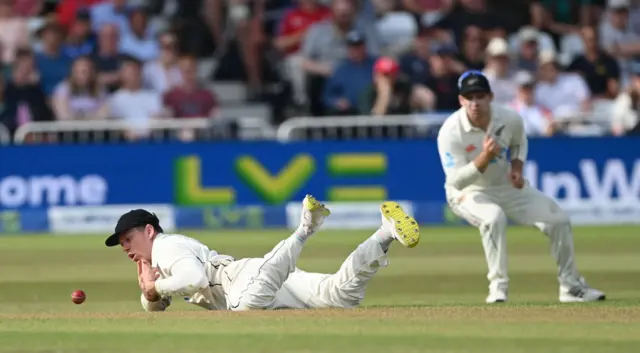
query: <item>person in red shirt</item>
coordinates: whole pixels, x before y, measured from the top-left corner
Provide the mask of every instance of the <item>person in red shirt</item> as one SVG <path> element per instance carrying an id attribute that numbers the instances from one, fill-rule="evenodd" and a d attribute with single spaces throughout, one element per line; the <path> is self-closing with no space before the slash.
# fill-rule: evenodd
<path id="1" fill-rule="evenodd" d="M 279 31 L 274 43 L 275 47 L 283 53 L 286 65 L 294 91 L 294 101 L 298 104 L 304 104 L 306 99 L 304 75 L 301 66 L 301 58 L 298 54 L 303 39 L 307 31 L 313 24 L 331 18 L 331 10 L 325 6 L 319 4 L 317 0 L 299 0 L 297 5 L 285 13 L 280 23 Z"/>
<path id="2" fill-rule="evenodd" d="M 66 28 L 68 28 L 76 18 L 76 15 L 79 10 L 86 10 L 92 6 L 99 3 L 103 2 L 105 0 L 61 0 L 56 9 L 57 13 L 57 17 L 60 24 Z"/>
<path id="3" fill-rule="evenodd" d="M 183 56 L 179 62 L 180 69 L 183 77 L 183 83 L 165 93 L 163 100 L 164 106 L 171 112 L 173 117 L 178 118 L 200 118 L 215 117 L 218 110 L 218 102 L 211 91 L 201 86 L 198 80 L 197 65 L 197 59 L 192 56 Z M 195 138 L 195 132 L 185 130 L 180 132 L 180 139 L 190 141 Z"/>

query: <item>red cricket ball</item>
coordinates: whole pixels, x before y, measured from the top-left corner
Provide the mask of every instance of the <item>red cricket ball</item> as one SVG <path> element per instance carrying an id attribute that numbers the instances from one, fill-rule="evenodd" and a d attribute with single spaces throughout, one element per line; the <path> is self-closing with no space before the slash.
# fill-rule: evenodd
<path id="1" fill-rule="evenodd" d="M 84 291 L 80 290 L 76 290 L 72 293 L 71 298 L 72 296 L 72 301 L 76 304 L 80 304 L 84 302 L 86 298 L 86 295 Z"/>

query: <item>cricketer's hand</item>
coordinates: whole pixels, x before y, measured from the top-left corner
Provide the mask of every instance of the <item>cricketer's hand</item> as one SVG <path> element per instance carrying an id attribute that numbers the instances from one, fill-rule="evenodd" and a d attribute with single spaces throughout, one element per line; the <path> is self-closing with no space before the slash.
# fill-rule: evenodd
<path id="1" fill-rule="evenodd" d="M 151 302 L 155 302 L 161 299 L 160 295 L 156 292 L 155 283 L 160 276 L 157 269 L 153 269 L 150 263 L 144 260 L 137 262 L 138 270 L 138 277 L 139 285 L 141 289 L 143 294 L 147 300 Z"/>

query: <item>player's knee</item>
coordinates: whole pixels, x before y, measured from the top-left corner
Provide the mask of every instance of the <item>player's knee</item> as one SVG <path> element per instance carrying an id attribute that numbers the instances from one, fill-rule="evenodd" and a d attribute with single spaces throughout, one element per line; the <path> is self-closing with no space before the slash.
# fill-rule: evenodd
<path id="1" fill-rule="evenodd" d="M 500 209 L 496 209 L 490 216 L 484 219 L 482 223 L 482 227 L 487 227 L 490 231 L 494 230 L 498 230 L 506 228 L 507 222 L 507 218 L 504 212 Z"/>

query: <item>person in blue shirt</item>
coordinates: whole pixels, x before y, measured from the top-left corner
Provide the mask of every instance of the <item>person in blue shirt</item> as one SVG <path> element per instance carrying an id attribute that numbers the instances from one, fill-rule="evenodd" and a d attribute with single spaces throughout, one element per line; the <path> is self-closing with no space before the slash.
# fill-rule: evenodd
<path id="1" fill-rule="evenodd" d="M 68 76 L 72 63 L 72 59 L 65 55 L 62 49 L 63 34 L 63 30 L 56 22 L 48 22 L 38 31 L 42 42 L 42 47 L 40 51 L 34 55 L 37 69 L 39 73 L 41 86 L 42 90 L 47 97 L 51 95 L 56 86 Z"/>
<path id="2" fill-rule="evenodd" d="M 82 56 L 86 56 L 94 54 L 96 47 L 96 37 L 91 28 L 91 20 L 90 13 L 87 9 L 82 9 L 77 12 L 75 20 L 71 24 L 65 45 L 63 47 L 64 54 L 72 59 L 75 59 Z"/>
<path id="3" fill-rule="evenodd" d="M 326 108 L 330 115 L 359 115 L 358 104 L 360 96 L 371 84 L 373 80 L 373 69 L 376 58 L 367 54 L 365 39 L 364 35 L 356 31 L 351 31 L 346 35 L 347 49 L 347 58 L 340 62 L 324 88 L 323 99 Z"/>

